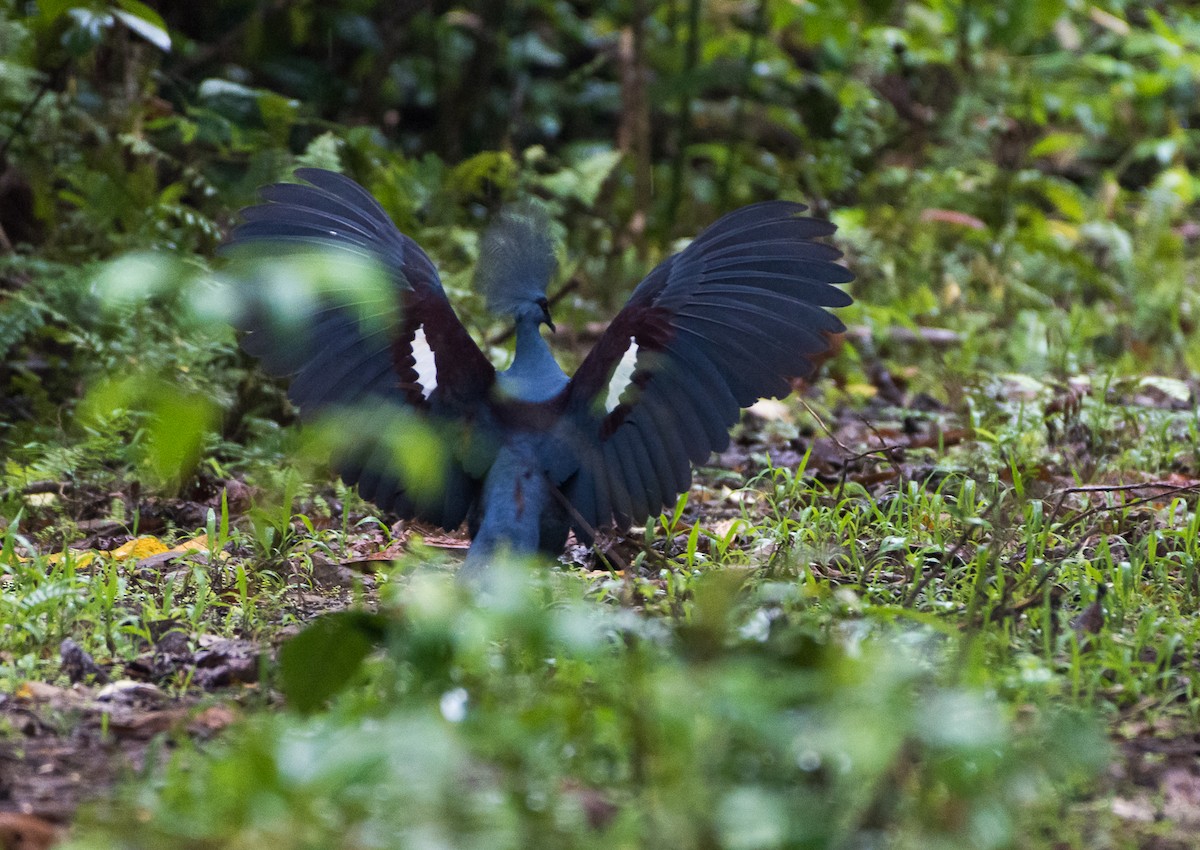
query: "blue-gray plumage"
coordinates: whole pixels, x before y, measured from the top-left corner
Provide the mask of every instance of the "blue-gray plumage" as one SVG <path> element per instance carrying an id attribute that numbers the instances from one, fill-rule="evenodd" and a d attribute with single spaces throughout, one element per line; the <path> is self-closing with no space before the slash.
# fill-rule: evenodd
<path id="1" fill-rule="evenodd" d="M 365 255 L 379 261 L 394 281 L 398 308 L 394 327 L 369 325 L 348 304 L 327 298 L 301 330 L 278 331 L 262 310 L 247 310 L 243 346 L 276 375 L 293 375 L 288 394 L 306 417 L 328 407 L 392 403 L 427 421 L 445 437 L 446 459 L 437 492 L 420 491 L 402 481 L 388 440 L 366 432 L 354 453 L 334 460 L 344 480 L 381 507 L 453 530 L 466 520 L 474 539 L 464 570 L 477 575 L 499 549 L 559 554 L 570 530 L 586 541 L 597 528 L 628 525 L 660 511 L 691 484 L 691 465 L 728 445 L 728 431 L 742 408 L 762 397 L 785 396 L 844 325 L 827 308 L 846 306 L 852 299 L 835 285 L 852 281 L 835 248 L 812 240 L 833 234 L 833 224 L 801 216 L 803 205 L 779 201 L 751 205 L 723 217 L 646 276 L 571 379 L 560 369 L 539 328 L 552 324 L 545 292 L 556 267 L 547 221 L 533 205 L 507 210 L 483 238 L 475 280 L 492 311 L 515 322 L 516 348 L 512 366 L 499 374 L 464 329 L 446 298 L 433 263 L 411 239 L 401 234 L 369 192 L 341 174 L 301 168 L 296 175 L 308 184 L 278 184 L 262 190 L 265 203 L 248 209 L 224 248 L 252 246 L 269 255 L 325 246 Z"/>

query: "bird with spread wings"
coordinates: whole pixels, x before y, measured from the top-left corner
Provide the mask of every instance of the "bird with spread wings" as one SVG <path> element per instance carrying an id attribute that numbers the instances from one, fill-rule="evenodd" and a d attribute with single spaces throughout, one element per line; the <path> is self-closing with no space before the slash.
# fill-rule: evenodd
<path id="1" fill-rule="evenodd" d="M 785 397 L 844 326 L 829 310 L 852 302 L 839 285 L 853 280 L 836 249 L 818 240 L 835 232 L 833 224 L 802 215 L 806 207 L 782 200 L 753 204 L 726 215 L 649 273 L 599 338 L 572 378 L 563 373 L 540 330 L 543 324 L 553 328 L 546 291 L 555 270 L 554 246 L 545 217 L 529 205 L 504 211 L 482 240 L 475 277 L 491 311 L 515 323 L 516 348 L 510 368 L 498 372 L 456 316 L 432 261 L 412 239 L 401 233 L 374 197 L 357 183 L 335 172 L 304 167 L 295 173 L 303 183 L 280 183 L 262 189 L 263 204 L 248 208 L 223 248 L 229 254 L 249 249 L 260 259 L 316 249 L 350 252 L 380 265 L 396 301 L 392 321 L 369 322 L 345 300 L 326 296 L 300 326 L 281 331 L 261 310 L 246 311 L 242 346 L 276 376 L 290 376 L 289 397 L 306 418 L 333 407 L 389 406 L 423 422 L 444 438 L 438 487 L 412 487 L 395 455 L 406 450 L 373 428 L 354 435 L 354 449 L 334 460 L 341 477 L 378 507 L 453 530 L 466 521 L 473 539 L 463 572 L 479 576 L 498 551 L 560 553 L 570 531 L 588 541 L 596 528 L 629 526 L 659 512 L 691 485 L 692 465 L 725 448 L 740 410 L 763 397 Z"/>

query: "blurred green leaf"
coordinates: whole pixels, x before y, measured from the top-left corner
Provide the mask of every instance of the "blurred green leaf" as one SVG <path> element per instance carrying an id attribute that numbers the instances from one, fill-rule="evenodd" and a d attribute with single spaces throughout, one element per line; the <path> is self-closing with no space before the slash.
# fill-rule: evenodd
<path id="1" fill-rule="evenodd" d="M 580 161 L 573 165 L 546 176 L 538 178 L 538 183 L 547 191 L 559 198 L 575 200 L 585 205 L 594 204 L 602 187 L 622 158 L 620 151 L 606 150 L 599 150 L 584 155 Z"/>
<path id="2" fill-rule="evenodd" d="M 357 676 L 366 657 L 383 642 L 387 634 L 389 621 L 380 615 L 357 611 L 340 611 L 323 615 L 284 645 L 279 652 L 280 682 L 289 705 L 302 713 L 310 713 L 318 709 L 339 692 Z"/>
<path id="3" fill-rule="evenodd" d="M 1082 134 L 1062 132 L 1054 132 L 1043 137 L 1030 148 L 1029 155 L 1034 158 L 1039 157 L 1052 156 L 1064 153 L 1077 153 L 1082 150 L 1086 142 L 1086 138 Z"/>

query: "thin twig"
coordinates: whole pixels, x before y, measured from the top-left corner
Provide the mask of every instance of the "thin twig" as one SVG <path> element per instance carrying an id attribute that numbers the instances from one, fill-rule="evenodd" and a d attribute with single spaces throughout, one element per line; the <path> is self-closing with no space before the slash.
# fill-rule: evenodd
<path id="1" fill-rule="evenodd" d="M 597 531 L 579 512 L 573 504 L 547 476 L 546 482 L 554 496 L 566 510 L 574 522 L 591 537 L 594 543 L 599 536 Z M 620 570 L 628 574 L 629 567 L 616 552 L 612 550 L 611 556 Z M 609 561 L 609 557 L 598 549 L 592 548 L 611 571 L 614 567 Z"/>
<path id="2" fill-rule="evenodd" d="M 1056 526 L 1055 530 L 1060 533 L 1090 517 L 1103 513 L 1136 506 L 1158 500 L 1166 496 L 1180 495 L 1191 492 L 1200 492 L 1200 484 L 1177 486 L 1151 483 L 1140 485 L 1089 485 L 1064 489 L 1052 517 L 1056 515 L 1066 495 L 1073 492 L 1118 492 L 1150 487 L 1162 487 L 1166 492 L 1115 505 L 1104 505 L 1084 511 Z M 1088 542 L 1088 537 L 1080 536 L 1070 548 L 1056 557 L 1054 562 L 1047 565 L 1024 601 L 1006 609 L 995 608 L 989 616 L 989 620 L 996 621 L 1003 617 L 1018 614 L 1035 604 L 1047 582 L 1056 572 L 1058 566 L 1080 552 Z"/>
<path id="3" fill-rule="evenodd" d="M 1143 485 L 1133 484 L 1131 485 L 1083 485 L 1065 488 L 1059 492 L 1055 506 L 1049 517 L 1049 522 L 1052 527 L 1057 521 L 1066 499 L 1070 495 L 1074 494 L 1100 492 L 1119 492 L 1140 489 L 1147 486 L 1171 487 L 1175 485 Z"/>
<path id="4" fill-rule="evenodd" d="M 840 497 L 846 482 L 850 465 L 857 461 L 876 454 L 882 454 L 893 466 L 903 483 L 905 477 L 890 453 L 906 447 L 901 444 L 886 444 L 880 447 L 869 449 L 862 452 L 855 452 L 839 440 L 832 430 L 804 399 L 799 398 L 800 403 L 816 421 L 829 438 L 843 454 L 842 459 L 843 463 L 838 485 L 835 492 Z M 882 442 L 882 437 L 874 427 L 864 419 L 865 423 Z"/>
<path id="5" fill-rule="evenodd" d="M 1155 488 L 1155 489 L 1176 490 L 1180 488 L 1193 488 L 1200 485 L 1195 484 L 1185 485 L 1178 485 L 1161 482 L 1146 482 L 1135 484 L 1107 485 L 1084 485 L 1066 488 L 1062 494 L 1105 492 L 1119 492 Z"/>
<path id="6" fill-rule="evenodd" d="M 852 450 L 840 441 L 828 425 L 824 421 L 803 398 L 799 398 L 800 403 L 817 422 L 834 444 L 845 453 L 848 458 L 853 454 Z M 872 450 L 862 455 L 863 457 L 877 450 Z"/>
<path id="7" fill-rule="evenodd" d="M 1200 484 L 1189 484 L 1191 485 L 1173 486 L 1169 487 L 1163 492 L 1150 496 L 1140 498 L 1114 505 L 1104 505 L 1089 509 L 1063 522 L 1060 531 L 1067 529 L 1092 516 L 1112 511 L 1130 508 L 1156 501 L 1168 496 L 1180 495 L 1190 493 L 1200 492 Z"/>
<path id="8" fill-rule="evenodd" d="M 876 426 L 864 417 L 859 416 L 860 420 L 883 445 L 876 451 L 882 454 L 894 468 L 900 481 L 902 489 L 906 480 L 900 461 L 894 456 L 896 452 L 904 447 L 897 444 L 889 444 L 878 430 Z"/>

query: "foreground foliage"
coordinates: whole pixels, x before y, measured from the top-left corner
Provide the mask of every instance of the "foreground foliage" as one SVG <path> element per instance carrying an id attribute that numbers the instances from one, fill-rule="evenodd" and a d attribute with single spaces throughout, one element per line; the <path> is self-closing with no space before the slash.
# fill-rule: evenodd
<path id="1" fill-rule="evenodd" d="M 715 573 L 701 580 L 690 616 L 673 628 L 582 599 L 577 581 L 504 568 L 486 599 L 468 601 L 449 577 L 418 577 L 396 589 L 385 616 L 331 615 L 317 640 L 290 651 L 283 670 L 336 666 L 347 647 L 366 634 L 385 647 L 330 710 L 306 719 L 287 714 L 256 718 L 198 760 L 185 749 L 156 785 L 130 793 L 130 813 L 140 825 L 95 809 L 102 821 L 78 847 L 235 846 L 382 848 L 418 844 L 463 847 L 854 847 L 902 828 L 906 846 L 1004 847 L 1016 836 L 1015 810 L 1040 807 L 1050 789 L 1086 776 L 1106 753 L 1092 725 L 1049 706 L 1025 708 L 1019 717 L 971 684 L 974 664 L 948 665 L 947 646 L 925 627 L 897 628 L 869 618 L 852 629 L 818 625 L 801 614 L 803 593 L 794 583 L 757 582 L 747 597 L 737 593 L 741 577 Z"/>

